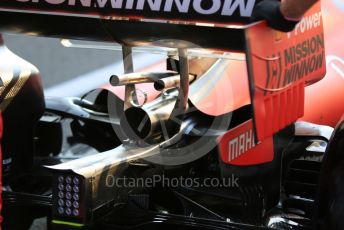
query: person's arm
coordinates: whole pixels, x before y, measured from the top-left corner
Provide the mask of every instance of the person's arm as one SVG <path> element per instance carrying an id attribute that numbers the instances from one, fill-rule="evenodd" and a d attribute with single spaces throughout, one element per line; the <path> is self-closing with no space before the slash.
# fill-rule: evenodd
<path id="1" fill-rule="evenodd" d="M 280 9 L 282 14 L 286 19 L 293 20 L 300 20 L 306 11 L 314 4 L 319 0 L 282 0 L 281 3 Z"/>
<path id="2" fill-rule="evenodd" d="M 294 29 L 296 25 L 301 19 L 304 14 L 312 5 L 319 0 L 281 0 L 281 2 L 277 0 L 263 0 L 256 5 L 254 9 L 252 17 L 252 21 L 262 20 L 266 20 L 270 27 L 284 32 L 288 32 Z"/>

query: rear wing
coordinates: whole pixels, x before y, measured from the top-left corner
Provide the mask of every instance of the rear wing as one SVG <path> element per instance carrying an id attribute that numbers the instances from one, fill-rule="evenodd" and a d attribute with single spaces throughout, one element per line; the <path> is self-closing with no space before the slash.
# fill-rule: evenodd
<path id="1" fill-rule="evenodd" d="M 255 4 L 261 0 L 2 0 L 1 3 L 2 8 L 12 9 L 16 10 L 21 9 L 27 11 L 34 11 L 42 13 L 48 13 L 70 15 L 89 17 L 112 17 L 132 19 L 144 19 L 167 20 L 177 22 L 188 22 L 221 23 L 225 24 L 232 23 L 247 23 L 251 15 Z"/>
<path id="2" fill-rule="evenodd" d="M 0 0 L 0 30 L 4 30 L 37 35 L 88 40 L 111 41 L 132 46 L 139 46 L 146 45 L 189 48 L 194 47 L 200 47 L 208 49 L 243 51 L 245 42 L 244 28 L 249 22 L 254 7 L 258 0 L 159 0 Z"/>
<path id="3" fill-rule="evenodd" d="M 322 19 L 320 3 L 315 4 L 291 33 L 281 33 L 268 28 L 265 22 L 248 23 L 257 0 L 220 0 L 216 1 L 188 0 L 52 0 L 0 0 L 0 30 L 46 36 L 104 41 L 114 41 L 126 46 L 154 46 L 185 49 L 201 48 L 208 51 L 237 52 L 245 54 L 247 65 L 255 135 L 257 141 L 261 141 L 287 126 L 303 116 L 304 102 L 304 89 L 306 85 L 318 81 L 324 77 L 326 70 L 324 48 L 324 40 Z"/>

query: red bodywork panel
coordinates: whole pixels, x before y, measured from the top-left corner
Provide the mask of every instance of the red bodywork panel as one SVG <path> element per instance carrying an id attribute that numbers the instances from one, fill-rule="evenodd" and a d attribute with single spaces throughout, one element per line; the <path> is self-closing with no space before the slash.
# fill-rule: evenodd
<path id="1" fill-rule="evenodd" d="M 306 88 L 305 95 L 305 114 L 302 120 L 324 125 L 335 127 L 344 112 L 344 103 L 342 103 L 342 98 L 344 98 L 344 49 L 341 47 L 344 40 L 344 34 L 340 28 L 344 23 L 344 19 L 343 15 L 344 11 L 344 1 L 332 0 L 330 1 L 323 1 L 322 5 L 324 25 L 327 68 L 327 74 L 323 80 Z"/>
<path id="2" fill-rule="evenodd" d="M 257 137 L 257 141 L 261 141 L 271 136 L 303 116 L 304 112 L 304 103 L 305 85 L 320 81 L 325 75 L 326 71 L 323 27 L 319 2 L 310 9 L 302 20 L 291 33 L 286 33 L 278 32 L 269 28 L 265 22 L 252 27 L 248 28 L 246 34 L 248 47 L 247 52 L 248 65 L 251 95 L 255 129 Z"/>
<path id="3" fill-rule="evenodd" d="M 264 163 L 272 161 L 274 156 L 273 151 L 273 136 L 264 139 L 259 145 L 255 145 L 255 140 L 254 135 L 253 124 L 252 119 L 246 122 L 233 129 L 229 132 L 224 135 L 219 143 L 219 147 L 222 161 L 228 164 L 237 165 L 255 165 Z"/>

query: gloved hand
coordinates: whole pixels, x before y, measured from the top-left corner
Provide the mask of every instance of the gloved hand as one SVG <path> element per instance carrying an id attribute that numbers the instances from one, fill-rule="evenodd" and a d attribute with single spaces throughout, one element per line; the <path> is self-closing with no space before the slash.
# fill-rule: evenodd
<path id="1" fill-rule="evenodd" d="M 281 3 L 277 0 L 262 0 L 264 1 L 259 2 L 255 7 L 252 14 L 251 21 L 266 20 L 269 26 L 274 29 L 284 32 L 289 32 L 293 30 L 298 22 L 299 21 L 295 21 L 287 20 L 282 14 L 280 8 Z"/>

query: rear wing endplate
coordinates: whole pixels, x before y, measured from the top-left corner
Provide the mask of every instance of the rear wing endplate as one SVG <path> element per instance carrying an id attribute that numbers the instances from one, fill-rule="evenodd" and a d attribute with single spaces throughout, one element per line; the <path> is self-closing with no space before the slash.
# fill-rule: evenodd
<path id="1" fill-rule="evenodd" d="M 323 26 L 320 2 L 311 8 L 292 32 L 288 33 L 282 33 L 268 28 L 265 23 L 260 23 L 246 29 L 246 40 L 247 44 L 246 49 L 247 65 L 249 74 L 250 90 L 256 136 L 257 141 L 262 140 L 291 124 L 303 116 L 304 112 L 305 86 L 321 80 L 326 75 L 326 69 Z"/>

